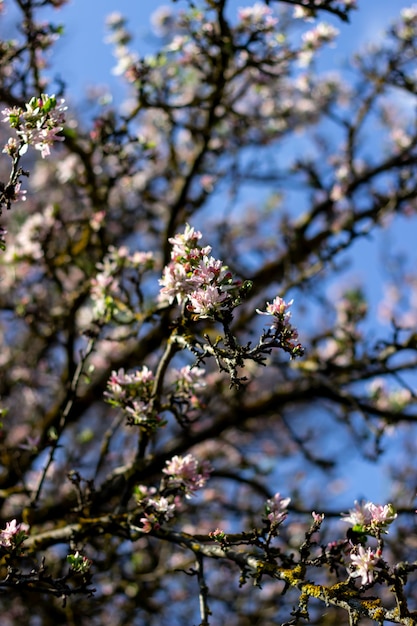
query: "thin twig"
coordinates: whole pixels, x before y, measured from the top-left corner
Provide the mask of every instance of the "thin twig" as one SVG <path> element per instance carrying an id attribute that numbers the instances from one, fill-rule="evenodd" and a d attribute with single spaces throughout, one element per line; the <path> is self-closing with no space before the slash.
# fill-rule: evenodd
<path id="1" fill-rule="evenodd" d="M 86 350 L 82 354 L 72 379 L 58 424 L 56 437 L 52 443 L 49 456 L 44 468 L 35 493 L 31 501 L 30 506 L 33 506 L 39 499 L 49 468 L 53 462 L 56 449 L 58 448 L 60 437 L 65 427 L 67 419 L 73 407 L 76 397 L 77 390 L 84 367 L 87 359 L 93 350 L 95 343 L 95 338 L 90 338 L 88 342 Z"/>

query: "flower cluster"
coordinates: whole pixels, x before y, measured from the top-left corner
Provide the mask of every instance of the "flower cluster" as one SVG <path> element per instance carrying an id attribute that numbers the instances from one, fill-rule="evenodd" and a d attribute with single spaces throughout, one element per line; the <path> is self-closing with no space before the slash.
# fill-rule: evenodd
<path id="1" fill-rule="evenodd" d="M 6 256 L 6 261 L 11 262 L 16 262 L 22 260 L 26 260 L 30 262 L 37 262 L 44 257 L 45 252 L 45 248 L 44 244 L 51 235 L 56 224 L 56 217 L 53 205 L 48 205 L 44 209 L 30 215 L 26 219 L 20 228 L 12 243 L 8 245 Z M 15 187 L 16 190 L 20 185 L 20 182 Z"/>
<path id="2" fill-rule="evenodd" d="M 377 505 L 369 501 L 364 503 L 355 502 L 354 509 L 351 509 L 348 514 L 342 517 L 343 521 L 352 525 L 353 531 L 360 533 L 377 536 L 381 533 L 387 533 L 386 527 L 392 523 L 396 519 L 397 515 L 392 504 L 381 505 Z"/>
<path id="3" fill-rule="evenodd" d="M 193 367 L 186 365 L 179 370 L 173 369 L 171 373 L 170 385 L 172 390 L 167 389 L 171 407 L 175 407 L 178 413 L 178 417 L 184 421 L 188 421 L 197 418 L 204 405 L 200 395 L 201 390 L 206 387 L 206 383 L 204 379 L 206 372 L 203 368 Z"/>
<path id="4" fill-rule="evenodd" d="M 333 42 L 339 32 L 338 30 L 329 24 L 325 23 L 319 23 L 316 27 L 304 33 L 302 37 L 303 43 L 299 55 L 299 61 L 301 65 L 308 65 L 311 61 L 316 51 L 325 44 Z"/>
<path id="5" fill-rule="evenodd" d="M 272 10 L 260 2 L 256 2 L 253 6 L 241 8 L 238 11 L 238 17 L 241 22 L 240 26 L 246 32 L 253 29 L 256 32 L 272 30 L 276 26 L 278 19 L 272 15 Z"/>
<path id="6" fill-rule="evenodd" d="M 110 246 L 108 252 L 101 263 L 97 264 L 97 273 L 91 281 L 91 297 L 94 303 L 94 314 L 96 319 L 107 321 L 120 314 L 131 318 L 131 301 L 129 292 L 122 289 L 122 274 L 128 271 L 134 272 L 136 284 L 138 284 L 143 273 L 153 268 L 154 264 L 154 258 L 152 252 L 137 252 L 130 254 L 128 249 L 124 246 L 117 248 Z"/>
<path id="7" fill-rule="evenodd" d="M 107 389 L 104 394 L 106 401 L 113 406 L 122 408 L 130 424 L 142 426 L 140 427 L 153 430 L 166 424 L 154 406 L 154 396 L 155 378 L 153 373 L 145 366 L 131 373 L 126 373 L 123 368 L 113 371 L 107 383 Z M 164 410 L 170 409 L 182 423 L 197 416 L 203 405 L 202 401 L 198 396 L 199 391 L 204 388 L 206 384 L 203 379 L 205 373 L 204 369 L 187 365 L 178 370 L 173 369 L 170 378 L 162 391 L 159 405 Z"/>
<path id="8" fill-rule="evenodd" d="M 234 280 L 231 273 L 221 261 L 209 256 L 211 252 L 211 246 L 201 247 L 198 242 L 202 236 L 200 232 L 187 225 L 184 232 L 168 240 L 172 244 L 171 261 L 164 269 L 162 278 L 159 280 L 161 287 L 159 299 L 163 303 L 171 304 L 176 300 L 179 304 L 186 302 L 187 310 L 191 312 L 195 319 L 210 318 L 214 319 L 220 315 L 221 311 L 229 308 L 242 282 Z"/>
<path id="9" fill-rule="evenodd" d="M 63 136 L 59 134 L 63 129 L 65 118 L 64 113 L 66 109 L 63 98 L 58 103 L 56 97 L 43 94 L 39 97 L 33 97 L 25 106 L 25 110 L 17 106 L 10 108 L 3 109 L 3 122 L 8 123 L 15 131 L 18 138 L 10 138 L 4 148 L 4 152 L 15 158 L 25 153 L 30 145 L 40 152 L 43 159 L 50 154 L 50 148 L 53 143 L 64 140 Z"/>
<path id="10" fill-rule="evenodd" d="M 0 531 L 0 546 L 8 550 L 15 550 L 20 551 L 20 546 L 28 536 L 29 525 L 22 523 L 17 523 L 16 518 L 11 521 L 6 523 L 6 528 Z"/>
<path id="11" fill-rule="evenodd" d="M 298 338 L 298 331 L 292 325 L 290 321 L 291 315 L 290 308 L 293 303 L 292 299 L 288 303 L 280 297 L 278 295 L 271 303 L 267 302 L 265 312 L 257 308 L 256 312 L 261 315 L 273 316 L 273 321 L 270 328 L 275 335 L 279 340 L 282 348 L 291 354 L 292 357 L 301 356 L 304 351 L 300 343 L 297 342 Z"/>
<path id="12" fill-rule="evenodd" d="M 136 497 L 138 505 L 142 508 L 140 520 L 142 532 L 149 533 L 153 529 L 159 528 L 162 523 L 169 521 L 180 507 L 183 497 L 188 499 L 198 490 L 205 486 L 212 469 L 206 461 L 201 464 L 189 453 L 186 457 L 174 456 L 171 460 L 166 462 L 166 466 L 163 470 L 165 476 L 161 482 L 160 490 L 142 485 L 136 487 Z"/>
<path id="13" fill-rule="evenodd" d="M 168 477 L 167 486 L 169 490 L 173 489 L 178 490 L 185 495 L 186 498 L 190 498 L 194 493 L 205 485 L 211 473 L 211 468 L 209 463 L 205 461 L 201 464 L 190 454 L 183 457 L 179 456 L 174 456 L 171 460 L 166 462 L 166 467 L 162 471 Z"/>
<path id="14" fill-rule="evenodd" d="M 110 403 L 117 405 L 122 401 L 126 401 L 136 396 L 148 396 L 152 388 L 154 377 L 153 373 L 145 366 L 141 369 L 129 374 L 125 373 L 123 368 L 119 369 L 118 372 L 113 371 L 107 384 L 108 391 L 104 394 Z"/>
<path id="15" fill-rule="evenodd" d="M 131 36 L 126 27 L 126 19 L 118 12 L 114 12 L 107 17 L 106 24 L 110 32 L 106 41 L 115 45 L 115 55 L 118 62 L 116 66 L 113 70 L 114 75 L 123 76 L 130 82 L 134 82 L 137 78 L 137 68 L 139 64 L 139 56 L 128 48 L 131 41 Z"/>
<path id="16" fill-rule="evenodd" d="M 122 408 L 127 418 L 128 423 L 139 426 L 146 430 L 153 431 L 164 423 L 161 417 L 155 409 L 152 401 L 154 381 L 154 375 L 145 365 L 141 369 L 129 374 L 122 369 L 117 372 L 113 371 L 107 383 L 107 390 L 104 394 L 106 401 L 113 406 Z"/>
<path id="17" fill-rule="evenodd" d="M 187 365 L 178 370 L 173 371 L 174 384 L 179 392 L 189 392 L 194 393 L 198 389 L 205 387 L 206 383 L 203 379 L 206 373 L 203 368 L 192 367 Z"/>
<path id="18" fill-rule="evenodd" d="M 170 520 L 174 515 L 178 502 L 171 494 L 167 497 L 158 493 L 155 487 L 148 487 L 141 485 L 136 488 L 136 496 L 138 504 L 144 509 L 140 520 L 142 532 L 149 533 L 153 529 L 159 528 L 161 524 Z"/>
<path id="19" fill-rule="evenodd" d="M 417 9 L 416 5 L 412 5 L 412 6 L 405 8 L 401 11 L 401 20 L 398 24 L 394 26 L 394 31 L 397 37 L 401 40 L 405 42 L 411 42 L 416 37 L 417 31 Z"/>

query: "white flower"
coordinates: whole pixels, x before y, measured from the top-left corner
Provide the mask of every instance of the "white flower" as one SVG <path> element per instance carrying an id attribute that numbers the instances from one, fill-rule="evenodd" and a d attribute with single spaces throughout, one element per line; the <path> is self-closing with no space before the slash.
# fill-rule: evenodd
<path id="1" fill-rule="evenodd" d="M 357 569 L 349 574 L 353 577 L 362 577 L 361 584 L 363 585 L 368 584 L 373 582 L 374 573 L 373 570 L 378 559 L 374 552 L 368 547 L 366 551 L 363 546 L 359 546 L 358 550 L 358 554 L 351 554 L 352 565 Z"/>

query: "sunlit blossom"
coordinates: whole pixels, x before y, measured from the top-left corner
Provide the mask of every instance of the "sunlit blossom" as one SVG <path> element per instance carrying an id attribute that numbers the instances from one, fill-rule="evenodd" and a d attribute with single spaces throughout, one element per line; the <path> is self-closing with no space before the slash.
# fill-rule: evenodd
<path id="1" fill-rule="evenodd" d="M 188 308 L 193 314 L 197 315 L 202 319 L 213 316 L 225 307 L 228 297 L 227 293 L 222 293 L 217 286 L 208 285 L 205 289 L 192 292 L 189 296 L 189 301 Z"/>
<path id="2" fill-rule="evenodd" d="M 198 243 L 202 236 L 201 232 L 187 224 L 183 233 L 178 233 L 168 241 L 172 246 L 170 263 L 163 269 L 162 278 L 158 281 L 161 286 L 159 297 L 161 303 L 173 304 L 176 300 L 179 305 L 187 301 L 187 309 L 197 318 L 202 319 L 212 317 L 229 306 L 231 299 L 231 292 L 239 288 L 241 282 L 235 278 L 222 261 L 210 255 L 211 246 L 202 246 Z"/>
<path id="3" fill-rule="evenodd" d="M 353 572 L 350 572 L 350 576 L 355 577 L 361 577 L 361 584 L 364 585 L 372 583 L 374 579 L 374 569 L 378 559 L 378 558 L 369 546 L 366 550 L 361 544 L 357 549 L 357 553 L 352 553 L 350 558 L 355 569 Z"/>
<path id="4" fill-rule="evenodd" d="M 40 151 L 43 159 L 49 155 L 51 146 L 57 142 L 64 141 L 64 137 L 60 134 L 64 127 L 65 118 L 64 114 L 67 108 L 64 104 L 66 100 L 62 99 L 57 101 L 55 95 L 49 96 L 43 93 L 39 98 L 34 97 L 25 105 L 25 109 L 17 107 L 6 108 L 2 110 L 3 117 L 2 121 L 9 124 L 12 129 L 14 129 L 20 142 L 19 153 L 21 155 L 25 152 L 28 146 L 32 145 L 35 149 Z M 5 148 L 10 154 L 12 150 L 12 144 L 8 143 Z"/>
<path id="5" fill-rule="evenodd" d="M 390 524 L 396 519 L 397 515 L 392 504 L 382 505 L 376 505 L 370 501 L 364 502 L 355 501 L 354 508 L 349 511 L 349 513 L 342 516 L 342 521 L 351 524 L 354 529 L 363 532 L 371 532 L 378 531 L 387 532 L 386 526 Z"/>

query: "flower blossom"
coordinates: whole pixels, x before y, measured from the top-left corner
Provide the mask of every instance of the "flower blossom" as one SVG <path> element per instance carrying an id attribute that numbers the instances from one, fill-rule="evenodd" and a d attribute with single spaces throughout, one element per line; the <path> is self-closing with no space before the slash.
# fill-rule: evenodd
<path id="1" fill-rule="evenodd" d="M 159 528 L 161 523 L 168 521 L 174 516 L 177 505 L 176 499 L 171 494 L 167 497 L 157 494 L 156 487 L 149 487 L 144 485 L 136 486 L 136 494 L 137 502 L 143 509 L 143 513 L 140 519 L 141 525 L 141 531 L 148 534 L 152 529 Z"/>
<path id="2" fill-rule="evenodd" d="M 187 308 L 197 319 L 212 318 L 221 311 L 228 308 L 233 302 L 232 296 L 234 291 L 238 291 L 241 285 L 240 281 L 234 279 L 231 272 L 221 261 L 210 256 L 211 246 L 200 246 L 198 242 L 203 235 L 187 224 L 183 233 L 179 233 L 168 240 L 172 247 L 170 263 L 164 268 L 162 278 L 158 281 L 161 286 L 159 297 L 161 303 L 172 304 L 176 300 L 178 304 L 187 303 Z"/>
<path id="3" fill-rule="evenodd" d="M 94 314 L 96 318 L 100 318 L 109 319 L 113 316 L 121 311 L 127 316 L 130 311 L 130 300 L 125 295 L 122 285 L 123 279 L 127 273 L 134 273 L 136 278 L 141 276 L 147 271 L 153 268 L 154 262 L 154 258 L 152 252 L 145 252 L 137 251 L 131 254 L 126 246 L 122 246 L 118 248 L 110 246 L 102 261 L 96 264 L 97 271 L 96 275 L 91 279 L 91 289 L 90 294 L 94 304 Z"/>
<path id="4" fill-rule="evenodd" d="M 173 517 L 176 506 L 175 503 L 170 502 L 166 497 L 161 496 L 157 498 L 148 499 L 147 506 L 152 507 L 155 512 L 159 514 L 163 514 L 165 521 Z"/>
<path id="5" fill-rule="evenodd" d="M 67 107 L 64 106 L 64 100 L 57 101 L 54 95 L 50 96 L 43 94 L 39 97 L 33 97 L 25 106 L 25 110 L 18 106 L 2 109 L 3 118 L 2 121 L 9 124 L 15 131 L 19 140 L 18 154 L 21 155 L 25 153 L 30 144 L 37 150 L 41 152 L 42 159 L 50 154 L 50 148 L 56 141 L 64 141 L 64 137 L 59 134 L 63 129 L 63 125 L 65 121 L 64 113 Z M 17 148 L 15 141 L 8 141 L 3 151 L 13 156 L 16 152 Z"/>
<path id="6" fill-rule="evenodd" d="M 282 498 L 280 493 L 276 493 L 272 498 L 267 500 L 266 504 L 266 508 L 267 518 L 271 524 L 276 526 L 281 523 L 286 519 L 288 512 L 288 506 L 292 498 Z"/>
<path id="7" fill-rule="evenodd" d="M 358 548 L 358 554 L 352 553 L 351 556 L 352 563 L 356 570 L 350 573 L 350 577 L 362 577 L 361 584 L 363 585 L 372 583 L 374 578 L 374 569 L 378 559 L 377 555 L 368 547 L 365 551 L 364 547 L 360 545 Z"/>
<path id="8" fill-rule="evenodd" d="M 151 532 L 153 528 L 160 526 L 159 525 L 158 520 L 155 514 L 151 513 L 145 513 L 143 517 L 139 518 L 142 525 L 142 529 L 141 527 L 142 532 L 147 533 Z"/>
<path id="9" fill-rule="evenodd" d="M 105 400 L 113 406 L 122 408 L 129 424 L 140 426 L 145 430 L 152 431 L 164 425 L 164 421 L 156 409 L 152 400 L 154 381 L 154 374 L 144 365 L 141 370 L 128 374 L 122 368 L 117 371 L 113 371 L 107 383 L 107 389 L 104 393 Z"/>
<path id="10" fill-rule="evenodd" d="M 172 31 L 175 25 L 174 15 L 170 6 L 163 6 L 159 7 L 152 13 L 151 18 L 151 23 L 153 31 L 158 37 L 165 37 L 169 35 Z"/>
<path id="11" fill-rule="evenodd" d="M 389 524 L 390 524 L 396 519 L 397 515 L 394 508 L 391 504 L 383 505 L 376 505 L 369 501 L 368 505 L 368 509 L 371 514 L 371 525 L 384 527 Z"/>
<path id="12" fill-rule="evenodd" d="M 6 528 L 0 531 L 0 546 L 4 548 L 11 548 L 18 547 L 27 537 L 27 532 L 29 529 L 29 525 L 22 523 L 17 523 L 16 518 L 11 521 L 6 523 Z"/>
<path id="13" fill-rule="evenodd" d="M 316 524 L 321 524 L 323 521 L 325 516 L 322 514 L 318 513 L 314 511 L 312 512 L 313 522 Z"/>
<path id="14" fill-rule="evenodd" d="M 289 320 L 291 314 L 288 309 L 290 308 L 293 303 L 293 299 L 287 303 L 281 298 L 282 297 L 277 296 L 272 303 L 267 302 L 266 307 L 266 311 L 256 310 L 257 313 L 263 315 L 273 315 L 279 317 L 284 320 Z"/>
<path id="15" fill-rule="evenodd" d="M 394 27 L 394 31 L 397 37 L 402 41 L 407 42 L 412 41 L 415 36 L 416 29 L 417 23 L 417 9 L 416 5 L 412 5 L 412 6 L 404 8 L 400 13 L 401 19 Z"/>
<path id="16" fill-rule="evenodd" d="M 201 319 L 210 317 L 223 308 L 229 296 L 225 293 L 223 293 L 215 286 L 209 285 L 204 289 L 192 292 L 189 297 L 189 303 L 187 307 L 189 311 L 196 315 Z"/>
<path id="17" fill-rule="evenodd" d="M 304 33 L 302 37 L 304 44 L 307 49 L 314 49 L 318 48 L 321 44 L 326 42 L 330 42 L 338 35 L 339 31 L 335 28 L 329 24 L 322 22 L 324 23 L 319 23 L 316 27 Z"/>
<path id="18" fill-rule="evenodd" d="M 267 30 L 271 30 L 276 26 L 278 19 L 272 15 L 272 10 L 260 2 L 256 2 L 253 6 L 241 8 L 238 11 L 238 16 L 242 23 L 242 26 L 246 28 L 256 28 L 257 31 Z"/>
<path id="19" fill-rule="evenodd" d="M 274 319 L 270 327 L 280 341 L 282 348 L 291 354 L 292 357 L 302 355 L 304 351 L 300 343 L 297 342 L 298 338 L 298 331 L 292 325 L 290 321 L 291 315 L 289 309 L 293 303 L 293 299 L 287 302 L 278 295 L 271 303 L 267 302 L 265 311 L 258 309 L 255 311 L 260 315 L 266 315 L 273 316 Z"/>
<path id="20" fill-rule="evenodd" d="M 103 394 L 107 397 L 109 402 L 118 404 L 122 400 L 142 394 L 145 387 L 148 392 L 151 389 L 154 378 L 153 372 L 146 367 L 148 366 L 143 366 L 141 370 L 138 370 L 130 374 L 126 373 L 122 367 L 117 372 L 113 370 L 107 384 L 108 391 Z"/>
<path id="21" fill-rule="evenodd" d="M 174 382 L 178 389 L 185 391 L 193 392 L 197 389 L 205 387 L 206 383 L 204 379 L 206 372 L 203 368 L 193 367 L 187 365 L 178 370 L 173 370 Z"/>
<path id="22" fill-rule="evenodd" d="M 314 55 L 314 52 L 318 50 L 323 44 L 332 42 L 335 39 L 339 32 L 338 30 L 329 24 L 325 23 L 319 23 L 316 27 L 304 33 L 302 37 L 303 43 L 299 55 L 299 62 L 301 66 L 307 66 L 311 61 Z"/>
<path id="23" fill-rule="evenodd" d="M 381 531 L 387 533 L 386 526 L 390 524 L 396 519 L 397 515 L 392 504 L 382 505 L 376 505 L 371 502 L 359 503 L 355 500 L 355 507 L 349 511 L 349 514 L 343 516 L 342 520 L 352 525 L 353 529 L 359 532 L 374 534 Z"/>
<path id="24" fill-rule="evenodd" d="M 196 490 L 203 488 L 210 476 L 211 468 L 208 462 L 203 462 L 200 466 L 196 459 L 190 454 L 183 457 L 179 456 L 174 456 L 171 460 L 166 462 L 166 467 L 161 471 L 168 476 L 168 488 L 178 488 L 184 492 L 186 498 L 190 498 Z"/>

